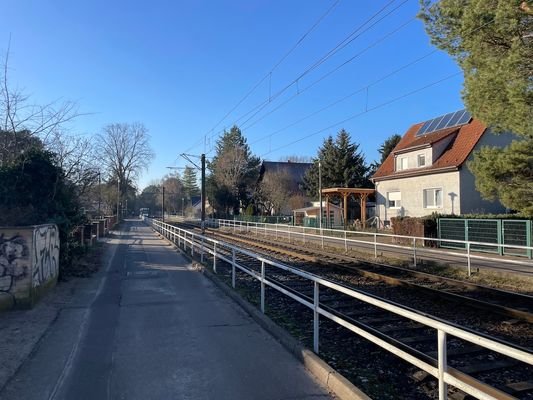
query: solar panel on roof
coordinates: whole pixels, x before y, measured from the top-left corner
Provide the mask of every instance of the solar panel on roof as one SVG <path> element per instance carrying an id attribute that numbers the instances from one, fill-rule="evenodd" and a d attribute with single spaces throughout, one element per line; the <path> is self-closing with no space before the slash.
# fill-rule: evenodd
<path id="1" fill-rule="evenodd" d="M 439 123 L 435 128 L 435 130 L 439 130 L 444 128 L 448 123 L 454 114 L 455 113 L 448 113 L 443 117 Z"/>
<path id="2" fill-rule="evenodd" d="M 420 136 L 444 129 L 459 126 L 466 124 L 470 121 L 471 117 L 470 113 L 465 110 L 460 110 L 455 112 L 446 114 L 425 122 L 416 134 L 416 136 Z"/>

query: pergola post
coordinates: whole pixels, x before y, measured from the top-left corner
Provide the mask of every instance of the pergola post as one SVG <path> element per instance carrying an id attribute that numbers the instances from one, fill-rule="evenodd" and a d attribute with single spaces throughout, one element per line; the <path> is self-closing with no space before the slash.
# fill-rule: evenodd
<path id="1" fill-rule="evenodd" d="M 326 194 L 326 228 L 327 228 L 331 229 L 332 227 L 333 226 L 329 226 L 331 221 L 330 220 L 330 211 L 329 196 L 330 195 Z"/>
<path id="2" fill-rule="evenodd" d="M 366 202 L 368 195 L 367 193 L 361 193 L 360 196 L 361 215 L 362 223 L 362 227 L 365 228 L 366 228 Z"/>
<path id="3" fill-rule="evenodd" d="M 343 197 L 343 208 L 344 226 L 344 230 L 347 230 L 347 218 L 348 214 L 347 212 L 348 206 L 348 202 L 347 202 L 349 195 L 349 193 L 342 193 Z"/>

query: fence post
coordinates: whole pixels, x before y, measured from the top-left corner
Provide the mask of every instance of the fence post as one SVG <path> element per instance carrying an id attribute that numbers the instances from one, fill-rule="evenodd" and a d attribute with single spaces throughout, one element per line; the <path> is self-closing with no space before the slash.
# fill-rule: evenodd
<path id="1" fill-rule="evenodd" d="M 313 317 L 314 315 L 313 324 L 313 348 L 315 353 L 318 354 L 319 352 L 319 315 L 318 311 L 319 305 L 319 283 L 316 281 L 314 281 L 314 305 L 313 312 L 314 310 Z"/>
<path id="2" fill-rule="evenodd" d="M 322 251 L 324 248 L 324 233 L 322 228 L 320 228 L 321 244 Z"/>
<path id="3" fill-rule="evenodd" d="M 278 236 L 278 224 L 276 224 L 275 227 L 275 238 L 277 242 Z"/>
<path id="4" fill-rule="evenodd" d="M 214 243 L 213 252 L 213 271 L 216 275 L 217 272 L 216 267 L 216 260 L 217 256 L 216 247 L 216 242 Z"/>
<path id="5" fill-rule="evenodd" d="M 201 263 L 205 262 L 204 261 L 204 238 L 202 235 L 201 242 Z"/>
<path id="6" fill-rule="evenodd" d="M 346 254 L 348 250 L 347 245 L 347 231 L 344 231 L 344 236 L 345 248 L 345 252 Z"/>
<path id="7" fill-rule="evenodd" d="M 470 248 L 470 242 L 468 242 L 466 243 L 467 251 L 467 269 L 468 277 L 472 276 L 471 275 L 471 265 Z"/>
<path id="8" fill-rule="evenodd" d="M 305 227 L 306 226 L 302 227 L 302 231 L 303 243 L 305 246 L 306 242 Z"/>
<path id="9" fill-rule="evenodd" d="M 498 253 L 501 257 L 503 255 L 505 250 L 503 245 L 504 245 L 502 238 L 502 220 L 497 220 L 497 233 L 498 249 Z"/>
<path id="10" fill-rule="evenodd" d="M 374 233 L 374 257 L 377 258 L 377 235 L 378 234 Z"/>
<path id="11" fill-rule="evenodd" d="M 438 369 L 439 391 L 439 400 L 447 400 L 447 385 L 444 380 L 444 375 L 447 370 L 447 357 L 446 334 L 444 331 L 438 330 Z"/>
<path id="12" fill-rule="evenodd" d="M 413 251 L 414 263 L 414 267 L 417 267 L 417 263 L 416 248 L 416 237 L 414 237 L 413 240 Z"/>
<path id="13" fill-rule="evenodd" d="M 194 235 L 195 234 L 191 233 L 191 257 L 194 257 Z"/>
<path id="14" fill-rule="evenodd" d="M 235 262 L 236 264 L 235 255 L 235 250 L 236 249 L 232 248 L 232 287 L 235 288 L 236 274 L 236 269 Z"/>
<path id="15" fill-rule="evenodd" d="M 264 313 L 265 313 L 265 264 L 263 260 L 261 263 L 261 312 Z"/>
<path id="16" fill-rule="evenodd" d="M 265 222 L 264 227 L 264 236 L 266 239 L 267 235 L 267 225 Z"/>

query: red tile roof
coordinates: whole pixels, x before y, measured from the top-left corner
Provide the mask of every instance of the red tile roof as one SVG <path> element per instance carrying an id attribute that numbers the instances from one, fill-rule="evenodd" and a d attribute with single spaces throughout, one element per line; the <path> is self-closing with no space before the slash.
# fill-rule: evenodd
<path id="1" fill-rule="evenodd" d="M 486 126 L 479 121 L 472 119 L 469 123 L 459 127 L 448 128 L 418 137 L 415 135 L 424 123 L 419 123 L 411 126 L 391 153 L 375 173 L 372 178 L 377 180 L 392 179 L 406 175 L 428 174 L 433 170 L 448 168 L 458 168 L 464 163 L 486 130 Z M 394 160 L 395 153 L 412 148 L 421 147 L 427 145 L 431 145 L 450 136 L 455 136 L 449 145 L 435 162 L 431 165 L 427 167 L 399 171 L 395 171 Z"/>

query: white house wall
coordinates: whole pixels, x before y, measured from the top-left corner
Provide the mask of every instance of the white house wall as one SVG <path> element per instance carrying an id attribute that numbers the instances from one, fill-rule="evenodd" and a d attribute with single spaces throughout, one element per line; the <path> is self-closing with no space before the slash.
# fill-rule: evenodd
<path id="1" fill-rule="evenodd" d="M 434 212 L 450 214 L 454 213 L 457 214 L 461 213 L 460 204 L 460 186 L 459 171 L 453 171 L 444 173 L 403 178 L 376 182 L 377 198 L 377 213 L 382 221 L 388 221 L 391 217 L 400 216 L 409 216 L 418 217 L 430 215 Z M 424 208 L 424 189 L 441 188 L 443 194 L 442 207 L 432 208 Z M 387 207 L 387 192 L 401 191 L 401 207 L 396 209 Z"/>
<path id="2" fill-rule="evenodd" d="M 397 154 L 395 157 L 395 170 L 399 170 L 400 168 L 398 164 L 399 163 L 399 159 L 407 157 L 408 161 L 407 160 L 408 169 L 414 169 L 418 168 L 418 155 L 424 155 L 426 163 L 425 166 L 431 165 L 432 161 L 432 147 L 427 147 L 429 148 L 425 148 L 417 150 L 404 153 Z"/>

